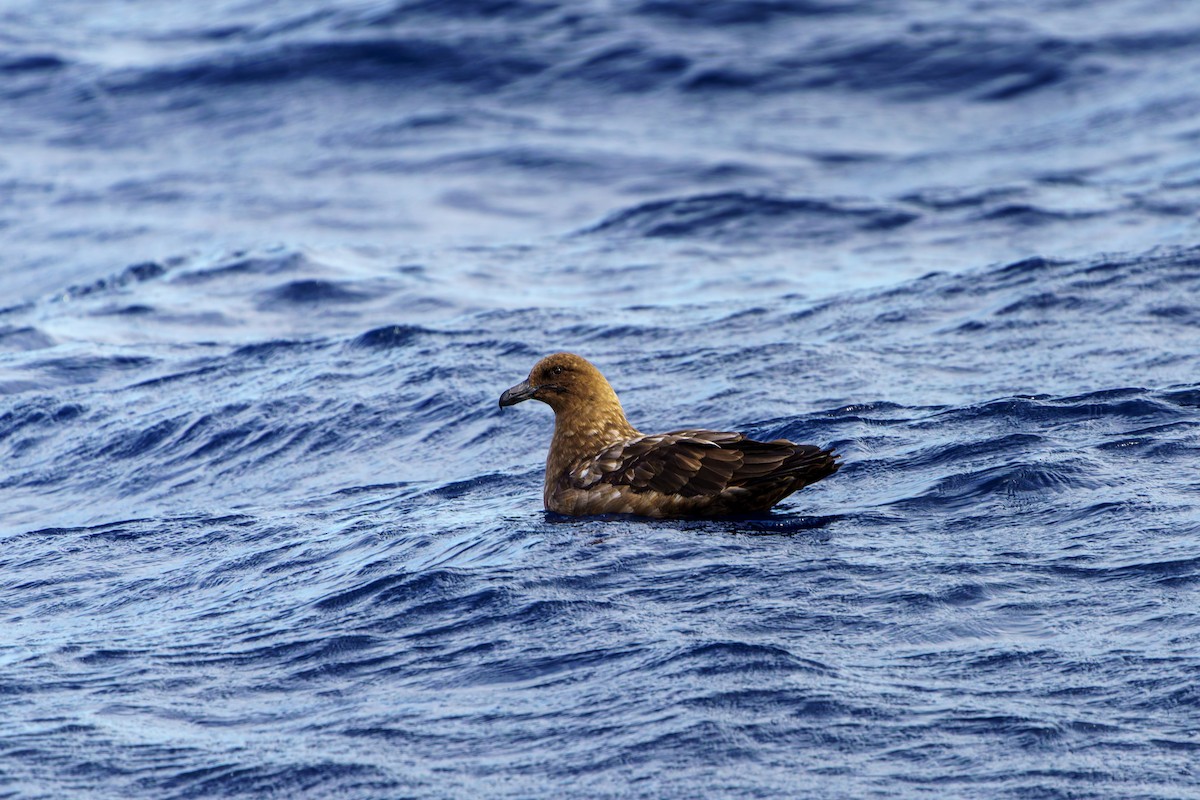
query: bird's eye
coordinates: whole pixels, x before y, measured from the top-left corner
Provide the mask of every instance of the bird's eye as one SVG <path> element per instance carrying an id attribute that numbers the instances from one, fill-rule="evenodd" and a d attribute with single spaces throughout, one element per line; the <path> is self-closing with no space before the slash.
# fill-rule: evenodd
<path id="1" fill-rule="evenodd" d="M 562 374 L 565 368 L 561 365 L 555 365 L 551 370 L 552 374 L 557 376 Z"/>

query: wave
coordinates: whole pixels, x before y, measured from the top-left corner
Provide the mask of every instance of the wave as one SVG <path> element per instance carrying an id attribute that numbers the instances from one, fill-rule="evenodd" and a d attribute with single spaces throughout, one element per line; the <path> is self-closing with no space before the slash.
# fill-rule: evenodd
<path id="1" fill-rule="evenodd" d="M 668 0 L 611 5 L 507 0 L 503 2 L 410 3 L 355 9 L 324 9 L 242 24 L 232 22 L 213 28 L 204 18 L 149 37 L 160 42 L 186 41 L 202 52 L 183 61 L 101 70 L 54 51 L 33 51 L 0 60 L 0 91 L 18 92 L 35 76 L 45 88 L 46 76 L 72 71 L 114 94 L 167 93 L 184 87 L 227 89 L 318 80 L 349 84 L 370 83 L 417 90 L 437 84 L 477 92 L 515 90 L 523 94 L 566 88 L 621 94 L 673 91 L 683 95 L 744 93 L 749 95 L 836 90 L 875 94 L 904 101 L 956 95 L 984 102 L 1004 102 L 1062 85 L 1078 85 L 1104 77 L 1114 59 L 1171 53 L 1191 46 L 1200 34 L 1193 28 L 1085 38 L 1050 35 L 1033 26 L 1001 18 L 963 23 L 932 16 L 915 25 L 897 26 L 880 6 L 837 2 L 765 0 L 700 5 Z M 792 36 L 763 38 L 755 33 L 770 26 L 791 32 Z M 701 30 L 722 44 L 707 48 Z"/>
<path id="2" fill-rule="evenodd" d="M 771 58 L 750 56 L 726 67 L 701 54 L 666 50 L 659 44 L 635 40 L 597 44 L 580 52 L 551 52 L 534 40 L 522 47 L 465 36 L 456 40 L 422 39 L 408 36 L 244 43 L 181 63 L 105 75 L 101 84 L 112 94 L 166 92 L 185 87 L 230 88 L 317 79 L 348 83 L 385 83 L 391 87 L 417 89 L 430 85 L 456 86 L 478 92 L 582 83 L 606 91 L 637 94 L 663 88 L 688 93 L 775 93 L 839 88 L 865 92 L 890 93 L 903 100 L 964 93 L 981 100 L 1006 100 L 1068 80 L 1082 51 L 1064 41 L 990 40 L 979 30 L 941 31 L 925 38 L 854 42 Z"/>
<path id="3" fill-rule="evenodd" d="M 332 79 L 342 82 L 385 82 L 391 85 L 419 87 L 433 83 L 458 84 L 482 91 L 491 91 L 544 69 L 545 65 L 515 56 L 491 55 L 472 48 L 470 41 L 453 45 L 433 40 L 380 38 L 373 40 L 290 42 L 258 48 L 241 48 L 196 59 L 187 63 L 110 76 L 105 81 L 106 88 L 112 93 L 171 91 L 183 86 L 232 87 L 314 79 Z"/>
<path id="4" fill-rule="evenodd" d="M 714 239 L 751 240 L 761 238 L 828 238 L 865 230 L 885 230 L 904 226 L 919 218 L 917 214 L 897 209 L 841 204 L 817 200 L 728 192 L 652 201 L 615 213 L 581 233 L 668 238 L 691 236 Z"/>
<path id="5" fill-rule="evenodd" d="M 863 13 L 870 10 L 871 3 L 848 3 L 843 0 L 733 0 L 723 3 L 690 3 L 679 0 L 641 0 L 633 9 L 635 13 L 674 19 L 694 24 L 700 23 L 715 27 L 730 25 L 760 25 L 794 17 L 811 17 L 842 13 Z"/>

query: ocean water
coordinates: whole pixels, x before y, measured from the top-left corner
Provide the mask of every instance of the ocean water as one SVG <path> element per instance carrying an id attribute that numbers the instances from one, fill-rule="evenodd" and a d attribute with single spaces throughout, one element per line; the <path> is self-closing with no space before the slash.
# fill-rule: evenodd
<path id="1" fill-rule="evenodd" d="M 1195 798 L 1200 790 L 1200 9 L 1166 0 L 929 0 L 907 3 L 837 0 L 465 0 L 146 3 L 12 0 L 0 19 L 0 798 L 810 797 Z M 758 519 L 685 522 L 558 518 L 541 510 L 541 480 L 552 415 L 536 403 L 500 411 L 495 401 L 543 354 L 574 350 L 601 366 L 642 431 L 704 426 L 837 447 L 846 466 Z"/>

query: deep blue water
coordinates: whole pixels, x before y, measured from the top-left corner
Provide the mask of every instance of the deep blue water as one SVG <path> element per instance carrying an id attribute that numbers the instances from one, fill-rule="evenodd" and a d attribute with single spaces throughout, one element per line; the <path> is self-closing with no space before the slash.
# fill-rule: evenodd
<path id="1" fill-rule="evenodd" d="M 1200 792 L 1200 11 L 1177 1 L 505 0 L 146 3 L 15 0 L 0 16 L 0 797 L 1195 798 Z M 704 426 L 838 447 L 846 466 L 759 520 L 674 522 L 558 518 L 541 511 L 541 476 L 552 416 L 532 403 L 500 413 L 495 400 L 544 353 L 579 351 L 605 370 L 641 430 Z"/>

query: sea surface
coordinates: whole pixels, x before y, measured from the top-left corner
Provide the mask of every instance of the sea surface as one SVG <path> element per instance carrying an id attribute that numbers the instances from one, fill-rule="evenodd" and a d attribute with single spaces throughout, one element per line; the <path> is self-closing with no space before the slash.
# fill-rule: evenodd
<path id="1" fill-rule="evenodd" d="M 0 7 L 0 798 L 1180 798 L 1200 796 L 1200 7 L 1176 0 L 397 0 L 392 2 L 9 0 Z M 557 517 L 541 509 L 541 479 L 553 416 L 536 402 L 500 411 L 496 399 L 545 353 L 578 351 L 604 370 L 642 431 L 710 427 L 837 447 L 845 467 L 756 519 L 687 522 Z"/>

